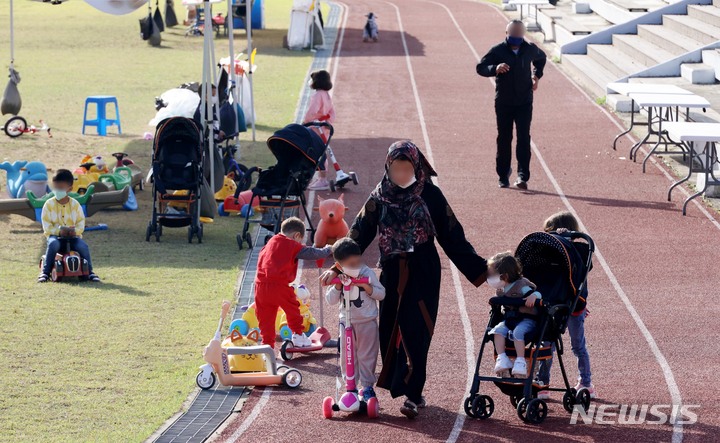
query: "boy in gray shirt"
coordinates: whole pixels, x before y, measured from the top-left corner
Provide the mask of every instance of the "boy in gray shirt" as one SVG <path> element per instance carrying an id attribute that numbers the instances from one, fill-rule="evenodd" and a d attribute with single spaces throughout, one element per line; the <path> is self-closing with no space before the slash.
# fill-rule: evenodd
<path id="1" fill-rule="evenodd" d="M 385 299 L 385 289 L 379 281 L 374 271 L 362 263 L 361 251 L 359 245 L 353 240 L 349 238 L 343 238 L 334 244 L 332 250 L 337 266 L 342 272 L 339 276 L 341 280 L 349 278 L 368 278 L 370 283 L 353 285 L 349 295 L 350 305 L 350 320 L 353 327 L 355 348 L 355 366 L 357 370 L 359 385 L 364 387 L 359 393 L 365 402 L 376 396 L 373 387 L 376 381 L 375 370 L 379 351 L 378 312 L 377 301 Z M 343 284 L 336 284 L 329 287 L 326 294 L 326 299 L 330 305 L 344 303 Z M 340 329 L 342 334 L 346 325 L 345 306 L 341 305 L 340 310 Z M 344 361 L 345 346 L 341 346 L 341 360 Z"/>

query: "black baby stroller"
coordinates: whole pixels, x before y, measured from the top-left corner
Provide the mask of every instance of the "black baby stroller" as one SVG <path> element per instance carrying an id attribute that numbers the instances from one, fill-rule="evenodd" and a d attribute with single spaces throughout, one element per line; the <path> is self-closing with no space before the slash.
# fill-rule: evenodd
<path id="1" fill-rule="evenodd" d="M 515 254 L 523 266 L 523 275 L 536 284 L 538 292 L 542 293 L 542 299 L 535 302 L 539 313 L 533 337 L 526 345 L 525 358 L 531 361 L 527 379 L 479 375 L 485 345 L 494 339 L 489 333 L 493 327 L 503 320 L 502 305 L 524 305 L 525 301 L 519 298 L 497 297 L 490 298 L 491 314 L 481 345 L 470 392 L 464 403 L 464 408 L 467 415 L 473 418 L 488 419 L 494 411 L 494 402 L 489 395 L 479 395 L 481 381 L 492 381 L 506 395 L 522 420 L 539 425 L 547 416 L 547 403 L 536 396 L 540 390 L 564 392 L 563 407 L 571 413 L 577 404 L 587 411 L 590 405 L 590 393 L 584 389 L 577 392 L 570 386 L 563 362 L 563 346 L 562 335 L 565 331 L 569 317 L 574 311 L 579 302 L 584 304 L 585 300 L 581 298 L 594 253 L 594 242 L 588 235 L 577 232 L 568 232 L 560 234 L 539 232 L 528 235 L 518 245 Z M 540 361 L 552 358 L 552 343 L 556 346 L 557 356 L 565 387 L 554 388 L 534 383 L 534 375 Z M 511 358 L 516 357 L 513 343 L 508 340 L 506 354 Z M 581 246 L 588 249 L 587 260 L 577 251 Z M 572 243 L 576 239 L 582 239 L 588 245 Z"/>
<path id="2" fill-rule="evenodd" d="M 180 117 L 174 117 L 163 120 L 158 124 L 155 135 L 152 160 L 153 182 L 153 207 L 152 218 L 146 230 L 146 242 L 153 234 L 159 243 L 163 227 L 176 228 L 188 226 L 188 242 L 192 243 L 193 236 L 197 236 L 198 244 L 202 242 L 203 226 L 200 222 L 200 202 L 202 183 L 203 151 L 200 131 L 192 119 Z"/>
<path id="3" fill-rule="evenodd" d="M 261 214 L 260 220 L 250 220 L 251 211 L 247 209 L 242 233 L 237 235 L 237 243 L 241 250 L 245 241 L 251 249 L 252 243 L 249 230 L 251 223 L 257 223 L 275 234 L 279 232 L 282 221 L 290 217 L 298 215 L 301 206 L 309 224 L 309 230 L 314 237 L 315 230 L 308 212 L 304 192 L 315 172 L 319 159 L 325 151 L 334 131 L 330 124 L 323 122 L 314 122 L 303 125 L 291 124 L 273 134 L 267 141 L 267 145 L 277 160 L 277 164 L 265 170 L 260 170 L 256 185 L 252 190 L 252 196 L 248 207 L 253 208 L 253 201 L 258 200 L 258 210 Z M 324 143 L 318 134 L 310 128 L 314 127 L 329 127 L 328 143 Z M 235 195 L 236 201 L 241 188 L 239 185 Z M 250 181 L 252 172 L 247 173 L 245 178 Z M 266 243 L 273 234 L 268 234 L 265 238 Z"/>

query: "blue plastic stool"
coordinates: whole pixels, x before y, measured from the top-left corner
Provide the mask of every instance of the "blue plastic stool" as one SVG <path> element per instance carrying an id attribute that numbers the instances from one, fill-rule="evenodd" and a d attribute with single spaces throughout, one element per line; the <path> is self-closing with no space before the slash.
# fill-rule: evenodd
<path id="1" fill-rule="evenodd" d="M 86 99 L 84 112 L 82 133 L 84 136 L 85 132 L 86 126 L 93 126 L 97 127 L 97 131 L 99 136 L 107 136 L 107 126 L 117 125 L 118 129 L 118 133 L 122 135 L 118 103 L 116 96 L 91 96 Z M 96 119 L 92 120 L 87 120 L 88 108 L 91 103 L 96 104 Z M 106 106 L 109 104 L 115 104 L 115 119 L 108 119 L 106 113 Z"/>

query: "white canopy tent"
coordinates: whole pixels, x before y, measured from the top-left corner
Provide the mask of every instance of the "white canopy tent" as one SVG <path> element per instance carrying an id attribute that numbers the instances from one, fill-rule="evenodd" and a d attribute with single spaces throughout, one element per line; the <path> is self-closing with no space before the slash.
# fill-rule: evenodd
<path id="1" fill-rule="evenodd" d="M 323 46 L 325 42 L 322 25 L 320 18 L 320 0 L 294 0 L 288 32 L 287 39 L 288 48 L 292 50 L 301 50 L 309 47 L 311 50 L 316 46 Z"/>

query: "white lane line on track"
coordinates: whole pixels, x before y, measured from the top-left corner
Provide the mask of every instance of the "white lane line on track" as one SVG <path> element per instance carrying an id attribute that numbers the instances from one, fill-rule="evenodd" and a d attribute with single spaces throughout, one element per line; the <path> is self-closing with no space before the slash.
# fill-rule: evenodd
<path id="1" fill-rule="evenodd" d="M 251 412 L 245 419 L 240 426 L 227 441 L 234 442 L 238 440 L 260 414 L 262 410 L 268 402 L 272 392 L 272 387 L 265 387 L 262 395 Z M 348 6 L 344 3 L 335 1 L 343 10 L 343 17 L 336 47 L 333 61 L 334 65 L 332 77 L 332 82 L 334 85 L 337 76 L 338 62 L 346 28 L 349 10 Z M 313 202 L 315 198 L 315 191 L 311 190 L 308 194 L 308 200 L 306 201 L 308 213 L 312 214 Z M 298 264 L 297 278 L 298 282 L 303 272 L 303 262 L 301 259 Z M 306 227 L 310 221 L 306 219 Z M 331 96 L 333 91 L 330 91 Z M 306 237 L 304 242 L 306 244 Z M 305 86 L 304 84 L 301 91 Z"/>
<path id="2" fill-rule="evenodd" d="M 667 360 L 658 346 L 652 335 L 622 288 L 600 250 L 597 246 L 595 254 L 612 285 L 646 340 L 661 369 L 674 405 L 682 405 L 682 398 L 673 373 Z M 551 171 L 534 142 L 530 142 L 532 149 L 561 200 L 569 211 L 576 217 L 581 228 L 586 233 L 590 234 L 577 212 L 567 198 Z M 456 27 L 465 40 L 468 46 L 479 62 L 479 56 L 471 43 L 465 36 L 450 10 L 443 4 L 431 2 L 443 7 L 452 19 Z M 672 443 L 680 443 L 683 439 L 683 426 L 677 420 L 673 427 Z M 508 19 L 500 11 L 495 9 L 503 18 Z M 494 85 L 494 80 L 490 78 L 490 82 Z M 618 123 L 607 114 L 613 122 Z M 575 83 L 568 79 L 576 87 Z M 589 99 L 589 95 L 583 94 Z"/>
<path id="3" fill-rule="evenodd" d="M 466 391 L 469 391 L 474 370 L 475 346 L 471 323 L 467 311 L 465 303 L 465 297 L 462 289 L 459 272 L 455 265 L 450 262 L 454 287 L 457 300 L 460 317 L 465 337 L 466 349 L 466 360 L 468 364 L 468 370 L 466 375 L 467 385 Z M 422 106 L 406 40 L 405 33 L 399 8 L 394 3 L 386 2 L 395 9 L 398 22 L 400 36 L 405 54 L 406 65 L 408 70 L 413 91 L 418 116 L 424 140 L 427 157 L 431 164 L 435 164 L 431 145 L 426 125 Z M 448 441 L 454 442 L 458 437 L 465 421 L 465 415 L 458 413 L 450 435 Z M 433 181 L 438 185 L 438 178 L 433 176 Z"/>

